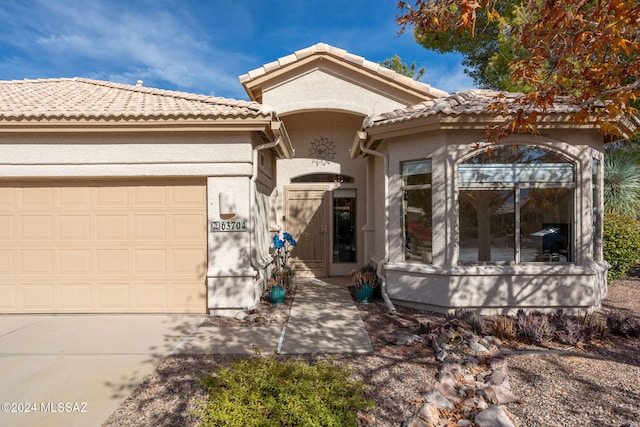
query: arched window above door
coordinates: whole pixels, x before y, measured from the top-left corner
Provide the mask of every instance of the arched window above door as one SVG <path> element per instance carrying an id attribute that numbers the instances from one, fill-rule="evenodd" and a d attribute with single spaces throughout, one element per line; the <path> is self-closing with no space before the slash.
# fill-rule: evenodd
<path id="1" fill-rule="evenodd" d="M 350 176 L 340 174 L 320 173 L 314 173 L 298 176 L 291 179 L 291 183 L 354 183 L 354 178 Z"/>

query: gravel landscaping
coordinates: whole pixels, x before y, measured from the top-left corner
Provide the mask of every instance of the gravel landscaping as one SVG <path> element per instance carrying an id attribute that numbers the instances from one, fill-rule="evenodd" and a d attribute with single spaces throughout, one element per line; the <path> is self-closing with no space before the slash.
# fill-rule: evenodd
<path id="1" fill-rule="evenodd" d="M 611 335 L 608 339 L 577 347 L 562 346 L 557 344 L 543 347 L 515 342 L 505 342 L 501 349 L 506 355 L 511 391 L 520 398 L 520 403 L 510 403 L 503 408 L 517 427 L 554 426 L 604 426 L 619 427 L 628 423 L 640 424 L 640 339 L 625 338 Z M 377 402 L 377 408 L 359 415 L 363 426 L 400 426 L 423 402 L 422 396 L 437 384 L 440 365 L 429 343 L 414 342 L 410 345 L 398 345 L 398 338 L 409 333 L 417 333 L 415 324 L 421 324 L 424 330 L 444 324 L 446 318 L 437 314 L 398 307 L 401 318 L 391 319 L 383 302 L 378 300 L 368 304 L 356 303 L 375 349 L 374 354 L 349 354 L 336 356 L 306 355 L 309 360 L 320 357 L 330 357 L 350 364 L 356 379 L 366 381 L 371 387 L 371 398 Z M 212 355 L 190 356 L 175 355 L 168 358 L 124 401 L 103 426 L 197 426 L 199 421 L 197 415 L 198 409 L 206 400 L 206 392 L 199 382 L 200 378 L 241 355 Z M 622 313 L 633 316 L 640 321 L 640 275 L 635 271 L 628 277 L 609 286 L 609 295 L 598 315 L 604 318 L 610 313 Z M 212 326 L 230 326 L 259 327 L 263 325 L 280 325 L 285 323 L 291 303 L 289 297 L 285 304 L 276 308 L 266 304 L 248 321 L 214 318 L 205 321 Z"/>

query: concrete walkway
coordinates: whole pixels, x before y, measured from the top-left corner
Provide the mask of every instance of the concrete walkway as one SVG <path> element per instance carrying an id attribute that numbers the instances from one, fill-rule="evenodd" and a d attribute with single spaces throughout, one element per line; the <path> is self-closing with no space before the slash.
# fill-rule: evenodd
<path id="1" fill-rule="evenodd" d="M 327 281 L 316 279 L 302 279 L 299 284 L 292 307 L 288 324 L 285 331 L 281 353 L 286 354 L 319 353 L 359 353 L 374 352 L 373 347 L 358 311 L 346 286 L 337 279 L 331 279 Z"/>
<path id="2" fill-rule="evenodd" d="M 181 354 L 254 354 L 257 348 L 263 354 L 269 354 L 277 351 L 284 354 L 335 353 L 360 353 L 373 352 L 373 348 L 361 318 L 347 287 L 350 282 L 343 278 L 320 279 L 310 278 L 298 278 L 296 294 L 292 306 L 288 324 L 284 327 L 260 327 L 256 328 L 236 327 L 231 328 L 221 327 L 201 327 L 181 344 L 175 351 Z"/>

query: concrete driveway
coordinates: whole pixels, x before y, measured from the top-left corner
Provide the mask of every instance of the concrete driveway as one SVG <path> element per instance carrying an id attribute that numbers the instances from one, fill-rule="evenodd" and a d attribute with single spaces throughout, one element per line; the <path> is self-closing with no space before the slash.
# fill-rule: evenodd
<path id="1" fill-rule="evenodd" d="M 155 367 L 193 333 L 206 316 L 199 315 L 4 315 L 0 317 L 0 426 L 99 426 Z"/>

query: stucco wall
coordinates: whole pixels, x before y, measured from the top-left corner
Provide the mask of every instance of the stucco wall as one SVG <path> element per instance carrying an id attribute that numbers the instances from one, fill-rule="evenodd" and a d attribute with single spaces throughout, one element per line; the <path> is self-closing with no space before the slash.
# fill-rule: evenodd
<path id="1" fill-rule="evenodd" d="M 166 133 L 155 134 L 126 133 L 122 134 L 60 134 L 3 136 L 0 142 L 3 154 L 0 160 L 0 176 L 136 176 L 197 176 L 250 174 L 251 148 L 249 133 Z"/>
<path id="2" fill-rule="evenodd" d="M 291 112 L 310 110 L 340 110 L 358 113 L 365 116 L 389 111 L 416 103 L 421 100 L 415 97 L 408 101 L 402 99 L 407 97 L 406 93 L 390 93 L 387 86 L 373 80 L 369 81 L 361 75 L 334 67 L 328 68 L 313 68 L 285 79 L 274 82 L 263 88 L 262 103 L 276 108 L 280 117 Z"/>

